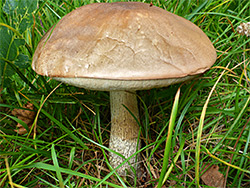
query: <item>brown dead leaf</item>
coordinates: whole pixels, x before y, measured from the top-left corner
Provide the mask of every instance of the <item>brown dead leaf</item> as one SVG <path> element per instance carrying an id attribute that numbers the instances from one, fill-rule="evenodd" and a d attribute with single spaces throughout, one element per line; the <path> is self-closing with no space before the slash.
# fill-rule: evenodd
<path id="1" fill-rule="evenodd" d="M 28 109 L 29 109 L 31 110 L 17 109 L 13 109 L 11 113 L 11 114 L 15 116 L 19 119 L 23 121 L 25 123 L 26 123 L 29 128 L 30 128 L 33 122 L 35 116 L 35 112 L 33 111 L 29 111 L 34 109 L 33 104 L 29 103 L 28 103 L 22 107 Z M 23 134 L 27 133 L 27 131 L 22 125 L 18 123 L 17 125 L 16 125 L 18 129 L 14 130 L 17 132 L 22 135 Z"/>
<path id="2" fill-rule="evenodd" d="M 219 172 L 219 166 L 215 165 L 209 166 L 211 165 L 207 164 L 204 169 L 203 172 L 204 172 L 201 177 L 202 180 L 206 185 L 218 188 L 223 188 L 224 186 L 224 181 L 225 179 L 223 174 Z"/>

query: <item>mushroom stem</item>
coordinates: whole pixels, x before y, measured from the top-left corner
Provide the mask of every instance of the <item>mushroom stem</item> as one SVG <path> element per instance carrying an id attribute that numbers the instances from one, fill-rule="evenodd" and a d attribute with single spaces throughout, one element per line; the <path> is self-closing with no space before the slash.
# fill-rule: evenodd
<path id="1" fill-rule="evenodd" d="M 136 121 L 134 117 L 130 113 L 130 112 L 139 120 L 139 115 L 138 111 L 137 100 L 135 92 L 134 93 L 123 91 L 111 91 L 110 94 L 111 116 L 111 133 L 110 137 L 109 148 L 121 154 L 126 158 L 130 157 L 133 154 L 140 148 L 140 140 L 138 144 L 139 126 Z M 117 170 L 118 174 L 122 176 L 126 176 L 129 175 L 134 176 L 131 169 L 130 164 L 126 163 Z M 110 163 L 114 169 L 115 168 L 122 163 L 124 159 L 112 152 L 110 152 Z M 136 155 L 128 161 L 134 168 L 136 171 L 136 175 L 140 174 L 139 171 L 139 166 L 137 162 L 140 158 L 138 154 L 136 162 Z M 124 107 L 125 105 L 129 110 L 129 111 Z"/>

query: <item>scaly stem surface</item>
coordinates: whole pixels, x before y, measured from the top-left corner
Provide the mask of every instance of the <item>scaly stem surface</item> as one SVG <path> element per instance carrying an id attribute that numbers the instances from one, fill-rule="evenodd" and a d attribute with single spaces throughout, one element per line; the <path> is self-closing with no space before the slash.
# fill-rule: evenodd
<path id="1" fill-rule="evenodd" d="M 126 158 L 130 157 L 133 154 L 140 148 L 140 140 L 137 147 L 137 143 L 139 131 L 139 126 L 134 118 L 130 113 L 131 112 L 138 120 L 139 116 L 137 102 L 136 94 L 131 92 L 121 91 L 110 91 L 111 117 L 111 132 L 110 139 L 109 148 L 121 154 Z M 110 163 L 114 169 L 125 160 L 112 152 L 110 154 Z M 133 175 L 132 171 L 128 163 L 125 163 L 122 167 L 117 170 L 118 174 L 122 176 Z M 130 159 L 129 161 L 135 169 L 138 176 L 140 170 L 139 166 L 137 162 L 140 158 L 138 154 L 136 162 L 136 156 Z M 124 107 L 125 105 L 129 110 L 129 111 Z"/>

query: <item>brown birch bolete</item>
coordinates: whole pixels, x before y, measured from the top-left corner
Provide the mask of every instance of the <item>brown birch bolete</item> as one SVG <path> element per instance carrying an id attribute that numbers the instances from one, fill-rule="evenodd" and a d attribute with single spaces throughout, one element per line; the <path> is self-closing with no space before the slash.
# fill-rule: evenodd
<path id="1" fill-rule="evenodd" d="M 39 74 L 51 77 L 59 81 L 79 87 L 94 90 L 110 91 L 111 115 L 111 123 L 110 148 L 127 158 L 136 152 L 140 146 L 140 142 L 137 142 L 138 138 L 139 127 L 134 117 L 135 117 L 139 119 L 135 90 L 142 90 L 163 87 L 188 80 L 206 71 L 212 66 L 216 59 L 216 52 L 208 37 L 196 25 L 185 19 L 160 8 L 145 3 L 135 2 L 118 2 L 114 3 L 95 3 L 78 8 L 65 16 L 54 26 L 47 32 L 38 45 L 33 58 L 32 68 Z M 124 161 L 121 157 L 111 152 L 110 155 L 110 163 L 115 168 Z M 131 166 L 127 163 L 117 170 L 120 175 L 127 176 L 126 171 L 131 172 Z M 140 169 L 136 161 L 134 157 L 129 161 L 139 174 Z M 125 105 L 129 111 L 124 107 Z M 130 112 L 135 116 L 133 117 Z"/>

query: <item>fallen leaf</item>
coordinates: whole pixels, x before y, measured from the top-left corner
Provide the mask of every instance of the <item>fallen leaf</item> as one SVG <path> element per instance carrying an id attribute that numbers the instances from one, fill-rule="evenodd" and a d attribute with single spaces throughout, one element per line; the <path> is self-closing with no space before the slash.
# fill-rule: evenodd
<path id="1" fill-rule="evenodd" d="M 222 188 L 224 187 L 224 183 L 225 179 L 223 174 L 219 172 L 219 166 L 215 165 L 209 166 L 211 165 L 207 164 L 202 172 L 204 172 L 201 177 L 202 180 L 206 185 L 218 188 Z"/>
<path id="2" fill-rule="evenodd" d="M 18 109 L 13 109 L 11 113 L 13 115 L 17 117 L 17 118 L 21 120 L 25 123 L 26 123 L 29 128 L 31 127 L 35 116 L 35 112 L 32 110 L 34 109 L 33 104 L 29 103 L 28 103 L 22 107 L 30 110 Z M 19 123 L 16 125 L 18 129 L 14 130 L 19 134 L 22 134 L 20 135 L 27 133 L 27 130 Z M 31 110 L 33 111 L 30 111 Z"/>

